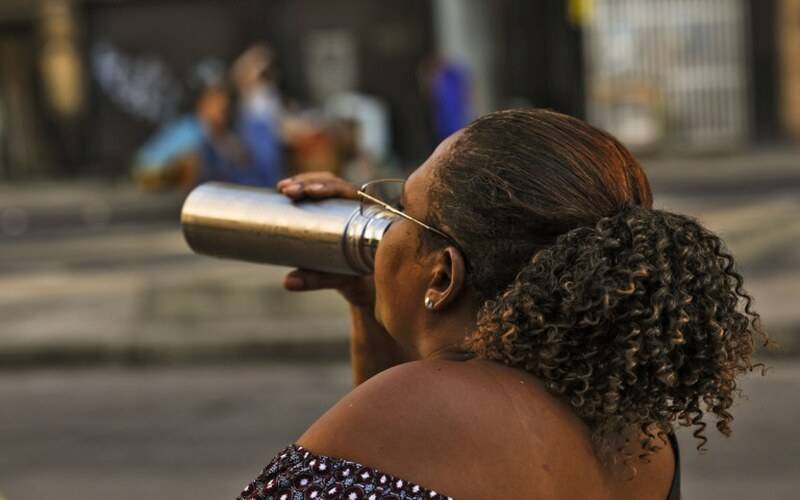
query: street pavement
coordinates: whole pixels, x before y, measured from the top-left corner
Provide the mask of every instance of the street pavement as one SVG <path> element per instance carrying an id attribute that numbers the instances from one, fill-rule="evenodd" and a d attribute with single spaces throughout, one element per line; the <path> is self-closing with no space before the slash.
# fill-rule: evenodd
<path id="1" fill-rule="evenodd" d="M 0 373 L 0 495 L 5 500 L 49 499 L 76 500 L 111 498 L 115 500 L 172 499 L 216 500 L 235 497 L 279 449 L 296 439 L 320 414 L 350 389 L 349 367 L 343 363 L 265 363 L 261 364 L 220 364 L 168 367 L 23 370 Z M 709 425 L 707 453 L 697 453 L 694 439 L 688 431 L 680 434 L 684 500 L 796 500 L 800 482 L 800 447 L 796 427 L 800 412 L 800 365 L 790 360 L 773 360 L 767 376 L 749 375 L 742 385 L 748 399 L 740 400 L 734 408 L 734 435 L 726 440 Z"/>

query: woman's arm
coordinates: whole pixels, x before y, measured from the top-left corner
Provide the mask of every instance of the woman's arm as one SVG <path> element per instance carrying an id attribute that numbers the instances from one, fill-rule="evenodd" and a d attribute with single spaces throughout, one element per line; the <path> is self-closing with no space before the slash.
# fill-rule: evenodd
<path id="1" fill-rule="evenodd" d="M 289 273 L 284 281 L 284 287 L 291 291 L 306 291 L 326 289 L 336 289 L 350 305 L 352 325 L 350 340 L 351 363 L 354 387 L 380 372 L 399 364 L 412 360 L 374 317 L 374 289 L 371 276 L 365 277 L 355 277 L 305 270 L 296 270 Z"/>
<path id="2" fill-rule="evenodd" d="M 410 356 L 405 353 L 391 336 L 376 320 L 372 308 L 351 305 L 351 313 L 352 327 L 350 340 L 351 362 L 354 386 L 358 385 L 375 375 L 389 368 L 413 360 Z"/>

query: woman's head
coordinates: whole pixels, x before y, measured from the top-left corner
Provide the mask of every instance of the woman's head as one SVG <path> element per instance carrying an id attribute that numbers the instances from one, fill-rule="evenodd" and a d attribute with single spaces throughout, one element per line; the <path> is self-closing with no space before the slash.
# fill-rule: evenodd
<path id="1" fill-rule="evenodd" d="M 613 215 L 626 206 L 652 207 L 652 194 L 647 178 L 638 162 L 614 137 L 575 118 L 545 110 L 505 110 L 489 114 L 473 122 L 458 135 L 444 157 L 436 163 L 429 187 L 430 219 L 434 224 L 448 228 L 464 246 L 471 265 L 468 281 L 483 301 L 493 298 L 508 284 L 535 252 L 553 244 L 558 236 L 574 228 L 593 224 L 601 217 Z"/>
<path id="2" fill-rule="evenodd" d="M 535 252 L 554 243 L 557 236 L 574 228 L 590 224 L 629 205 L 652 206 L 652 196 L 647 179 L 639 164 L 615 138 L 577 119 L 547 110 L 530 109 L 501 111 L 484 116 L 442 142 L 427 161 L 409 177 L 405 191 L 405 211 L 450 235 L 459 243 L 455 252 L 446 239 L 406 221 L 395 224 L 381 245 L 378 257 L 378 315 L 401 341 L 420 333 L 420 326 L 411 321 L 426 296 L 441 306 L 443 290 L 431 290 L 430 282 L 459 278 L 468 286 L 448 289 L 447 299 L 469 298 L 474 318 L 481 303 L 493 298 L 506 287 Z M 419 256 L 442 257 L 436 261 L 440 273 L 434 276 L 420 264 Z M 464 261 L 466 273 L 444 272 L 453 256 Z M 450 311 L 443 307 L 440 315 Z"/>
<path id="3" fill-rule="evenodd" d="M 703 411 L 715 414 L 721 432 L 729 433 L 736 374 L 752 368 L 753 333 L 762 333 L 739 275 L 719 238 L 688 217 L 652 209 L 652 195 L 645 173 L 630 153 L 613 137 L 577 119 L 545 110 L 511 110 L 487 114 L 447 140 L 409 179 L 406 186 L 406 209 L 414 216 L 454 237 L 460 249 L 441 237 L 407 221 L 396 222 L 382 242 L 376 260 L 377 314 L 394 336 L 416 348 L 444 340 L 426 338 L 424 326 L 438 321 L 455 325 L 466 318 L 472 327 L 457 341 L 481 357 L 525 369 L 542 379 L 552 391 L 564 397 L 589 425 L 597 442 L 608 449 L 610 437 L 636 428 L 651 432 L 668 431 L 673 420 L 702 427 Z M 434 299 L 434 311 L 424 309 L 425 296 Z M 652 447 L 652 438 L 641 444 Z"/>

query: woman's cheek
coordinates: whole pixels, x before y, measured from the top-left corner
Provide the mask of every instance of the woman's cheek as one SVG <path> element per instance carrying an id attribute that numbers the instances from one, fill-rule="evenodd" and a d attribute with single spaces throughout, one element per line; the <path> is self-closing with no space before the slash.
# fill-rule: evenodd
<path id="1" fill-rule="evenodd" d="M 383 291 L 388 284 L 386 280 L 390 279 L 392 273 L 387 265 L 387 260 L 391 251 L 390 247 L 392 244 L 393 225 L 388 228 L 379 244 L 375 255 L 374 270 L 374 279 L 376 291 L 376 314 L 381 307 L 383 302 Z"/>
<path id="2" fill-rule="evenodd" d="M 403 256 L 403 245 L 406 240 L 403 225 L 395 222 L 386 232 L 377 249 L 375 260 L 375 270 L 374 277 L 376 289 L 376 305 L 381 314 L 385 319 L 386 308 L 394 310 L 394 306 L 390 302 L 401 292 L 398 288 L 402 277 L 401 271 Z"/>
<path id="3" fill-rule="evenodd" d="M 404 237 L 402 223 L 398 220 L 388 228 L 378 246 L 375 259 L 376 279 L 379 273 L 385 276 L 396 273 L 399 267 L 399 261 L 402 253 L 400 250 L 405 239 Z"/>

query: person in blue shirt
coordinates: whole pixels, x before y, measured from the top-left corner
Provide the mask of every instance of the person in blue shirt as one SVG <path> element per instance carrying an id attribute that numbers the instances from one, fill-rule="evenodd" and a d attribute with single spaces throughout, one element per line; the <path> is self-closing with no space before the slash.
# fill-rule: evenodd
<path id="1" fill-rule="evenodd" d="M 249 89 L 246 94 L 237 82 L 241 98 L 241 108 L 231 128 L 231 97 L 221 64 L 215 64 L 211 61 L 198 64 L 193 79 L 193 86 L 200 89 L 193 100 L 194 104 L 193 113 L 183 116 L 159 129 L 137 152 L 134 162 L 133 174 L 138 183 L 145 187 L 159 187 L 177 185 L 187 188 L 204 181 L 219 181 L 258 186 L 273 186 L 283 174 L 278 116 L 264 105 L 264 93 L 257 88 Z"/>
<path id="2" fill-rule="evenodd" d="M 472 119 L 471 99 L 468 69 L 462 65 L 439 56 L 434 56 L 422 64 L 421 75 L 424 86 L 430 100 L 432 111 L 434 133 L 437 144 L 468 124 Z"/>

